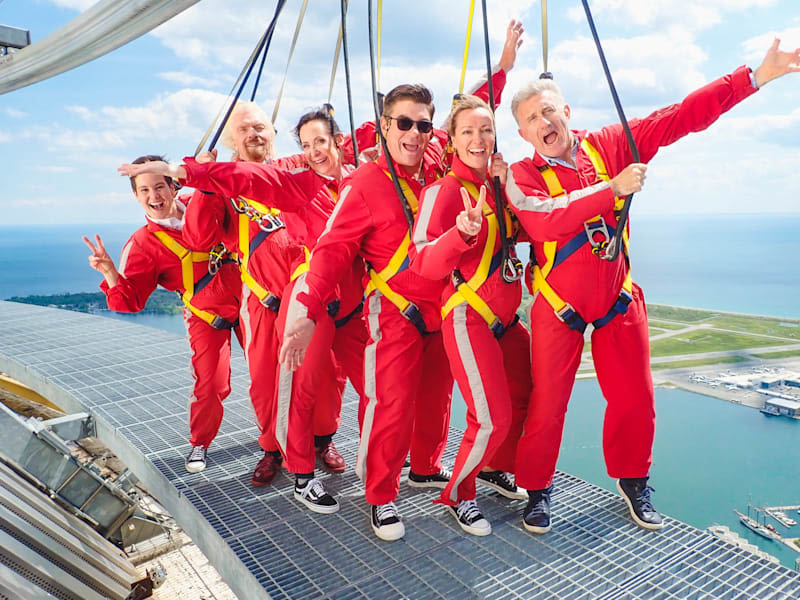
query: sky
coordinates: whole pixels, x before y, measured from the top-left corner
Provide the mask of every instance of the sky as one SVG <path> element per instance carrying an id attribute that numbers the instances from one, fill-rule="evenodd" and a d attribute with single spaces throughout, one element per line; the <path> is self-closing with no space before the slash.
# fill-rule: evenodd
<path id="1" fill-rule="evenodd" d="M 276 0 L 204 0 L 139 39 L 89 63 L 55 77 L 0 96 L 0 225 L 140 223 L 143 217 L 126 180 L 117 175 L 116 166 L 144 154 L 165 154 L 172 162 L 192 153 L 224 103 L 242 66 L 272 17 Z M 701 4 L 668 0 L 593 0 L 590 5 L 628 119 L 679 101 L 696 88 L 744 64 L 756 68 L 776 35 L 786 50 L 800 46 L 800 3 L 796 0 L 705 0 Z M 800 213 L 800 74 L 791 74 L 772 82 L 728 113 L 705 132 L 692 135 L 663 150 L 651 161 L 644 190 L 634 200 L 632 214 Z M 435 121 L 440 124 L 459 85 L 469 5 L 469 0 L 385 0 L 379 88 L 385 92 L 402 82 L 421 82 L 432 88 L 438 108 Z M 572 109 L 571 125 L 576 129 L 596 129 L 618 120 L 580 0 L 548 2 L 548 64 Z M 339 19 L 339 1 L 310 0 L 276 120 L 278 155 L 298 152 L 290 132 L 300 114 L 326 101 Z M 492 60 L 497 61 L 510 18 L 521 18 L 527 31 L 497 115 L 499 149 L 510 162 L 532 154 L 532 148 L 519 137 L 509 106 L 514 92 L 542 71 L 541 7 L 538 0 L 488 1 Z M 29 29 L 34 43 L 68 23 L 93 4 L 93 0 L 0 0 L 0 24 Z M 372 117 L 366 10 L 366 2 L 352 1 L 347 21 L 352 77 L 353 109 L 357 124 Z M 256 99 L 271 115 L 287 66 L 287 59 L 301 1 L 289 0 L 278 23 Z M 466 81 L 476 81 L 485 71 L 480 3 L 476 5 Z M 341 129 L 349 130 L 343 62 L 341 57 L 332 100 Z"/>

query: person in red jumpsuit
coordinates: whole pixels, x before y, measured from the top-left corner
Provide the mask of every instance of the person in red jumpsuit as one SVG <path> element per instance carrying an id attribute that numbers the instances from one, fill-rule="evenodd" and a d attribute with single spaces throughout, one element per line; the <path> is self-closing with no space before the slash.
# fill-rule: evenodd
<path id="1" fill-rule="evenodd" d="M 455 102 L 448 119 L 450 140 L 456 151 L 450 173 L 423 190 L 410 251 L 412 270 L 427 278 L 446 282 L 441 301 L 444 318 L 442 329 L 445 348 L 451 369 L 467 405 L 467 424 L 450 480 L 438 501 L 446 504 L 461 528 L 474 535 L 489 535 L 491 527 L 476 505 L 476 477 L 485 481 L 506 480 L 505 470 L 513 473 L 517 442 L 520 435 L 531 390 L 528 331 L 515 315 L 521 299 L 521 282 L 506 283 L 502 277 L 502 256 L 492 175 L 498 175 L 504 185 L 507 167 L 500 154 L 493 156 L 491 175 L 488 167 L 495 143 L 494 120 L 489 105 L 474 96 L 465 96 Z M 501 487 L 500 492 L 513 498 L 527 498 L 514 487 L 508 491 Z M 509 236 L 514 232 L 511 219 L 505 215 Z"/>
<path id="2" fill-rule="evenodd" d="M 364 485 L 372 529 L 376 536 L 389 542 L 403 537 L 406 530 L 395 505 L 403 463 L 410 450 L 409 486 L 444 488 L 451 475 L 442 469 L 441 458 L 446 444 L 452 384 L 440 330 L 440 310 L 441 282 L 426 279 L 408 269 L 408 245 L 419 193 L 424 185 L 431 183 L 443 175 L 446 132 L 434 132 L 432 120 L 434 109 L 431 93 L 422 85 L 398 85 L 386 95 L 380 124 L 389 154 L 362 166 L 346 179 L 334 212 L 312 254 L 306 279 L 307 291 L 297 296 L 307 311 L 286 328 L 280 359 L 291 371 L 299 366 L 338 281 L 358 254 L 367 262 L 371 280 L 366 290 L 365 313 L 370 338 L 365 352 L 364 381 L 368 401 L 363 417 L 356 470 Z M 513 66 L 522 30 L 518 23 L 510 23 L 499 70 L 492 77 L 498 102 L 507 71 Z M 408 207 L 404 208 L 393 184 L 387 160 L 391 160 Z"/>
<path id="3" fill-rule="evenodd" d="M 307 221 L 326 217 L 330 210 L 316 202 L 310 207 L 300 206 L 296 212 L 280 213 L 258 196 L 248 196 L 249 202 L 236 200 L 237 196 L 196 192 L 195 199 L 186 215 L 186 239 L 194 248 L 206 248 L 222 239 L 227 248 L 237 248 L 241 259 L 247 249 L 247 261 L 242 261 L 242 320 L 246 339 L 245 352 L 251 376 L 251 395 L 261 432 L 259 443 L 265 452 L 254 471 L 250 481 L 256 486 L 266 486 L 272 482 L 282 466 L 282 457 L 275 437 L 275 383 L 279 338 L 275 328 L 285 288 L 298 265 L 305 260 L 303 244 L 308 235 Z M 273 160 L 274 129 L 265 113 L 254 102 L 239 102 L 234 108 L 222 134 L 221 143 L 233 149 L 236 160 L 260 164 L 274 164 L 285 168 L 306 167 L 301 157 Z M 326 385 L 310 391 L 316 400 L 314 433 L 318 435 L 318 453 L 325 467 L 333 471 L 344 471 L 344 460 L 333 445 L 332 437 L 338 428 L 341 392 L 336 386 Z M 215 153 L 203 153 L 199 160 L 215 160 Z M 239 213 L 243 208 L 251 211 L 252 219 Z M 275 213 L 262 217 L 263 211 Z"/>
<path id="4" fill-rule="evenodd" d="M 680 103 L 661 109 L 642 119 L 629 121 L 642 163 L 634 163 L 623 129 L 619 123 L 591 133 L 569 129 L 570 108 L 553 82 L 543 79 L 520 90 L 511 105 L 522 137 L 534 146 L 535 155 L 512 165 L 506 189 L 513 209 L 531 240 L 536 263 L 532 273 L 531 348 L 533 392 L 518 450 L 516 482 L 530 491 L 523 519 L 526 530 L 543 534 L 551 529 L 550 499 L 566 409 L 581 356 L 586 323 L 593 323 L 592 353 L 598 381 L 607 404 L 603 428 L 603 448 L 608 475 L 614 479 L 635 523 L 647 529 L 662 528 L 662 517 L 653 506 L 648 481 L 655 426 L 654 394 L 650 371 L 647 316 L 642 290 L 631 281 L 627 247 L 612 261 L 599 258 L 617 223 L 615 205 L 622 206 L 618 199 L 641 189 L 648 163 L 660 148 L 708 127 L 720 116 L 773 78 L 799 69 L 800 49 L 790 53 L 780 51 L 777 39 L 756 71 L 743 67 L 694 91 Z"/>
<path id="5" fill-rule="evenodd" d="M 143 309 L 148 298 L 158 285 L 170 291 L 178 291 L 187 303 L 184 313 L 187 335 L 191 349 L 191 366 L 195 384 L 189 404 L 189 422 L 191 451 L 185 462 L 186 470 L 193 473 L 201 471 L 206 467 L 207 449 L 217 434 L 223 417 L 223 400 L 230 394 L 231 329 L 242 344 L 242 336 L 238 321 L 240 301 L 238 268 L 233 260 L 225 259 L 217 265 L 215 274 L 209 273 L 209 255 L 193 253 L 184 267 L 179 254 L 189 248 L 182 235 L 185 198 L 175 199 L 175 187 L 172 178 L 154 174 L 144 174 L 130 179 L 135 197 L 144 209 L 147 224 L 135 232 L 124 246 L 118 270 L 105 249 L 100 237 L 95 235 L 95 244 L 83 238 L 92 253 L 88 263 L 105 277 L 100 287 L 106 296 L 109 309 L 120 312 L 138 312 Z M 184 275 L 187 268 L 194 281 L 193 295 L 187 299 Z M 163 160 L 158 156 L 145 156 L 134 160 L 136 164 Z"/>

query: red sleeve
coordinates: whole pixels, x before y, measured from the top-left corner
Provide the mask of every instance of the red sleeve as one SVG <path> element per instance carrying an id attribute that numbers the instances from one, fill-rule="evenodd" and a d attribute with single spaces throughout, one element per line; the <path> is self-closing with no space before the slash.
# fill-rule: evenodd
<path id="1" fill-rule="evenodd" d="M 106 296 L 109 309 L 113 311 L 131 313 L 141 311 L 145 306 L 147 300 L 158 284 L 158 272 L 150 254 L 137 243 L 134 236 L 130 238 L 123 248 L 119 266 L 119 279 L 115 287 L 109 287 L 105 280 L 99 286 Z"/>
<path id="2" fill-rule="evenodd" d="M 743 65 L 732 73 L 709 83 L 688 95 L 682 102 L 660 109 L 642 119 L 634 119 L 629 122 L 640 156 L 640 161 L 646 163 L 652 159 L 660 148 L 671 144 L 690 133 L 704 130 L 734 106 L 757 91 L 753 86 L 750 77 L 750 70 Z M 623 170 L 633 159 L 621 124 L 615 124 L 590 135 L 590 140 L 598 149 L 602 148 L 610 177 L 614 176 Z"/>
<path id="3" fill-rule="evenodd" d="M 225 241 L 226 233 L 227 204 L 229 200 L 222 195 L 196 190 L 192 196 L 184 215 L 184 222 L 182 230 L 182 237 L 190 249 L 198 251 L 207 251 L 221 241 Z"/>
<path id="4" fill-rule="evenodd" d="M 212 162 L 200 164 L 190 157 L 183 159 L 187 175 L 185 184 L 206 191 L 216 192 L 228 197 L 244 196 L 278 209 L 293 212 L 305 207 L 323 185 L 324 180 L 309 169 L 288 171 L 272 165 L 247 162 Z"/>
<path id="5" fill-rule="evenodd" d="M 358 151 L 360 155 L 367 149 L 376 147 L 378 143 L 376 134 L 375 121 L 366 121 L 355 130 Z M 343 159 L 344 164 L 355 165 L 352 137 L 351 134 L 346 134 L 342 145 Z"/>
<path id="6" fill-rule="evenodd" d="M 323 315 L 328 303 L 334 296 L 335 288 L 351 267 L 361 247 L 361 240 L 373 229 L 373 219 L 363 194 L 348 184 L 342 190 L 335 208 L 328 221 L 326 228 L 312 251 L 309 270 L 306 276 L 307 293 L 298 294 L 298 300 L 308 308 L 308 317 L 316 321 Z"/>
<path id="7" fill-rule="evenodd" d="M 438 182 L 427 187 L 423 190 L 413 232 L 413 243 L 409 245 L 410 268 L 417 273 L 429 279 L 438 280 L 446 278 L 457 267 L 464 252 L 474 246 L 477 240 L 477 235 L 469 242 L 465 241 L 455 226 L 456 217 L 463 209 L 463 202 L 456 188 L 450 188 Z"/>
<path id="8" fill-rule="evenodd" d="M 497 68 L 492 74 L 492 82 L 495 107 L 500 105 L 503 90 L 506 84 L 506 74 L 504 70 Z M 488 103 L 489 99 L 488 79 L 484 76 L 472 89 L 469 93 L 478 97 Z"/>
<path id="9" fill-rule="evenodd" d="M 506 191 L 509 203 L 524 229 L 532 240 L 543 241 L 557 240 L 573 234 L 585 221 L 614 208 L 614 196 L 608 183 L 603 182 L 554 198 L 550 197 L 547 187 L 542 177 L 529 158 L 512 165 L 509 170 Z"/>

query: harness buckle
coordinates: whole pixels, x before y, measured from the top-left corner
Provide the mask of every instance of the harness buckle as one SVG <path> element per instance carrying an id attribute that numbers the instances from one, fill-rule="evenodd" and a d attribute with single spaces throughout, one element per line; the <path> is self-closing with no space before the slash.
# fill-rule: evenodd
<path id="1" fill-rule="evenodd" d="M 402 316 L 404 317 L 415 326 L 421 335 L 425 335 L 427 332 L 425 323 L 420 310 L 413 302 L 409 302 L 407 306 L 401 311 Z"/>
<path id="2" fill-rule="evenodd" d="M 331 301 L 327 306 L 326 310 L 330 317 L 334 319 L 337 316 L 340 309 L 340 301 L 338 298 Z"/>
<path id="3" fill-rule="evenodd" d="M 271 214 L 259 214 L 257 221 L 259 228 L 268 233 L 271 233 L 285 226 L 282 220 L 276 216 Z M 264 225 L 266 221 L 268 225 Z"/>
<path id="4" fill-rule="evenodd" d="M 517 257 L 509 256 L 504 262 L 501 274 L 502 279 L 507 283 L 512 283 L 520 279 L 524 272 L 524 267 L 521 261 Z"/>
<path id="5" fill-rule="evenodd" d="M 231 322 L 215 314 L 214 318 L 210 324 L 214 329 L 221 330 L 230 330 L 236 326 L 236 322 Z"/>
<path id="6" fill-rule="evenodd" d="M 209 253 L 208 272 L 213 276 L 217 273 L 221 264 L 228 253 L 226 248 L 223 243 L 219 243 L 210 250 Z"/>
<path id="7" fill-rule="evenodd" d="M 505 333 L 506 329 L 502 322 L 501 322 L 499 318 L 495 318 L 493 322 L 489 327 L 494 336 L 498 340 L 502 338 Z"/>
<path id="8" fill-rule="evenodd" d="M 279 310 L 281 301 L 280 298 L 269 292 L 266 297 L 260 301 L 266 308 L 272 311 L 277 313 Z"/>
<path id="9" fill-rule="evenodd" d="M 587 324 L 586 322 L 574 308 L 571 304 L 567 303 L 559 310 L 554 311 L 557 317 L 570 328 L 584 334 Z"/>
<path id="10" fill-rule="evenodd" d="M 592 247 L 592 252 L 600 257 L 611 239 L 606 223 L 602 216 L 598 216 L 596 220 L 588 221 L 584 222 L 584 227 L 589 243 Z M 601 235 L 603 239 L 595 239 L 597 234 Z"/>

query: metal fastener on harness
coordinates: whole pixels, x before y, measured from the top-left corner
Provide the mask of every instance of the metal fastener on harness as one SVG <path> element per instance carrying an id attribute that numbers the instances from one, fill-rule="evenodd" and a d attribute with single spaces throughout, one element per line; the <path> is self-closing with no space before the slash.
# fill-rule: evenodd
<path id="1" fill-rule="evenodd" d="M 599 256 L 601 251 L 603 251 L 611 238 L 605 221 L 601 215 L 596 220 L 584 222 L 584 227 L 589 243 L 592 247 L 592 252 Z M 598 240 L 594 237 L 598 233 L 602 235 L 603 239 Z"/>
<path id="2" fill-rule="evenodd" d="M 263 305 L 270 310 L 277 313 L 280 307 L 280 298 L 269 292 L 265 298 L 261 300 L 262 305 Z"/>
<path id="3" fill-rule="evenodd" d="M 425 322 L 419 309 L 413 302 L 409 302 L 407 306 L 401 311 L 402 315 L 415 326 L 421 335 L 428 333 L 426 329 Z"/>
<path id="4" fill-rule="evenodd" d="M 220 243 L 213 247 L 209 252 L 208 272 L 212 275 L 216 274 L 222 262 L 228 253 L 224 244 Z"/>
<path id="5" fill-rule="evenodd" d="M 215 329 L 220 330 L 229 330 L 236 326 L 236 322 L 231 322 L 215 314 L 213 321 L 209 324 Z"/>
<path id="6" fill-rule="evenodd" d="M 505 333 L 505 327 L 498 317 L 493 322 L 489 327 L 493 334 L 496 339 L 501 339 Z"/>
<path id="7" fill-rule="evenodd" d="M 517 257 L 509 256 L 504 263 L 501 275 L 502 279 L 507 283 L 513 283 L 521 278 L 524 272 L 524 267 L 521 261 Z"/>
<path id="8" fill-rule="evenodd" d="M 587 325 L 583 318 L 579 314 L 568 302 L 561 309 L 555 312 L 556 316 L 571 329 L 578 331 L 582 334 L 585 330 Z"/>

